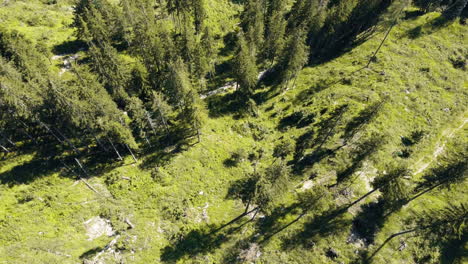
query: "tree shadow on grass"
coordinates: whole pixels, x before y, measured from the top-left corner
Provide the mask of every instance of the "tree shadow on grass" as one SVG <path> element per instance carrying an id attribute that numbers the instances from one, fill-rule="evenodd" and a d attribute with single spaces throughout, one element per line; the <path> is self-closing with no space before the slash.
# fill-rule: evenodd
<path id="1" fill-rule="evenodd" d="M 213 95 L 206 99 L 209 112 L 209 116 L 213 118 L 221 117 L 227 115 L 237 113 L 245 107 L 245 101 L 241 100 L 241 97 L 238 91 L 233 93 L 229 93 L 220 95 Z"/>
<path id="2" fill-rule="evenodd" d="M 440 263 L 443 264 L 451 264 L 462 263 L 464 259 L 468 258 L 468 252 L 465 248 L 468 242 L 468 232 L 466 232 L 459 238 L 461 239 L 456 239 L 450 240 L 443 244 L 441 247 Z"/>
<path id="3" fill-rule="evenodd" d="M 11 186 L 13 185 L 26 184 L 33 182 L 35 179 L 43 177 L 48 175 L 51 173 L 60 171 L 60 161 L 53 157 L 42 157 L 34 156 L 32 160 L 16 166 L 9 170 L 0 174 L 0 184 L 5 184 Z"/>
<path id="4" fill-rule="evenodd" d="M 433 19 L 422 25 L 419 25 L 407 31 L 406 34 L 410 39 L 416 39 L 425 35 L 430 35 L 435 33 L 454 22 L 454 20 L 450 20 L 446 19 L 442 14 L 438 17 Z"/>
<path id="5" fill-rule="evenodd" d="M 306 102 L 312 99 L 313 96 L 318 93 L 328 88 L 334 84 L 336 84 L 336 82 L 332 82 L 325 80 L 321 80 L 316 83 L 312 86 L 307 89 L 302 90 L 296 97 L 294 101 L 297 104 Z"/>
<path id="6" fill-rule="evenodd" d="M 66 41 L 53 47 L 52 52 L 56 55 L 72 54 L 76 53 L 81 50 L 86 50 L 87 46 L 85 42 L 81 40 L 69 40 L 71 41 Z"/>
<path id="7" fill-rule="evenodd" d="M 93 248 L 89 250 L 88 250 L 79 256 L 79 259 L 83 259 L 82 260 L 89 258 L 93 256 L 99 252 L 100 252 L 105 248 L 101 247 L 97 247 Z"/>
<path id="8" fill-rule="evenodd" d="M 386 218 L 383 204 L 382 200 L 378 202 L 372 202 L 368 204 L 361 206 L 362 209 L 354 219 L 353 224 L 353 230 L 356 235 L 360 238 L 362 238 L 365 244 L 369 245 L 374 243 L 376 234 L 383 226 Z"/>
<path id="9" fill-rule="evenodd" d="M 239 221 L 247 214 L 242 214 L 226 224 L 220 226 L 210 225 L 202 229 L 191 231 L 173 245 L 165 247 L 162 251 L 161 258 L 162 262 L 169 263 L 175 263 L 179 260 L 187 256 L 192 258 L 200 255 L 204 255 L 214 251 L 230 240 L 232 236 L 235 236 L 241 228 L 252 221 L 252 219 L 242 222 Z"/>
<path id="10" fill-rule="evenodd" d="M 317 240 L 321 237 L 326 237 L 330 236 L 334 234 L 345 232 L 349 227 L 352 221 L 343 213 L 347 212 L 342 208 L 338 208 L 333 210 L 330 210 L 320 215 L 312 217 L 310 221 L 305 223 L 303 226 L 303 228 L 296 232 L 291 236 L 283 241 L 282 246 L 283 250 L 290 250 L 298 246 L 309 247 L 315 243 L 313 242 Z"/>

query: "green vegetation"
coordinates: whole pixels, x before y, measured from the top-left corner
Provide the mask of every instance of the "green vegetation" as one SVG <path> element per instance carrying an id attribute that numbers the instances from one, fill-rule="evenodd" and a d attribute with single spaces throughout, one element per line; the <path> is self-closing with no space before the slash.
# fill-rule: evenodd
<path id="1" fill-rule="evenodd" d="M 468 59 L 467 1 L 307 0 L 288 1 L 266 0 L 236 1 L 225 0 L 161 1 L 137 0 L 81 0 L 77 1 L 9 0 L 0 2 L 0 263 L 467 263 L 467 237 L 468 77 L 466 64 Z"/>

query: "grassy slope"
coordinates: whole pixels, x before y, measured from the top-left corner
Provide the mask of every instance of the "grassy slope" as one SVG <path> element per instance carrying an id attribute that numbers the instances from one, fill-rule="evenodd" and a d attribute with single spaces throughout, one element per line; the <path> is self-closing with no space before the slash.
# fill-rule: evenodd
<path id="1" fill-rule="evenodd" d="M 116 229 L 125 230 L 118 245 L 128 263 L 158 262 L 166 246 L 175 247 L 177 239 L 185 241 L 179 250 L 163 256 L 169 261 L 212 263 L 228 262 L 256 233 L 253 222 L 246 224 L 243 228 L 229 232 L 229 227 L 218 235 L 208 236 L 215 242 L 209 248 L 199 247 L 205 233 L 231 220 L 244 210 L 239 200 L 226 199 L 229 186 L 252 170 L 247 161 L 236 167 L 227 167 L 222 164 L 236 148 L 243 148 L 249 151 L 259 146 L 267 151 L 265 156 L 269 157 L 275 142 L 282 136 L 296 138 L 309 128 L 290 129 L 283 134 L 275 129 L 281 118 L 301 109 L 313 112 L 327 106 L 347 102 L 351 105 L 345 117 L 349 119 L 371 102 L 386 99 L 384 109 L 377 120 L 368 127 L 366 133 L 380 130 L 386 137 L 387 143 L 369 159 L 368 166 L 383 170 L 384 162 L 390 159 L 403 162 L 400 158 L 393 157 L 393 153 L 401 149 L 400 136 L 406 136 L 420 128 L 429 134 L 418 144 L 408 162 L 416 167 L 428 160 L 447 129 L 458 127 L 467 116 L 466 109 L 468 80 L 464 71 L 452 67 L 448 58 L 456 53 L 467 54 L 468 30 L 457 23 L 434 31 L 428 24 L 438 14 L 430 14 L 413 20 L 403 21 L 393 32 L 370 70 L 364 70 L 352 75 L 346 85 L 339 83 L 320 90 L 314 88 L 318 82 L 330 83 L 362 67 L 383 36 L 379 35 L 341 57 L 323 65 L 304 69 L 299 76 L 296 87 L 285 94 L 286 99 L 272 98 L 260 107 L 260 117 L 236 120 L 230 115 L 209 119 L 203 130 L 202 142 L 162 163 L 153 163 L 154 157 L 146 156 L 135 166 L 128 157 L 122 166 L 95 175 L 88 181 L 102 193 L 98 197 L 82 183 L 56 172 L 42 171 L 41 164 L 34 164 L 34 153 L 19 153 L 0 161 L 0 179 L 32 173 L 37 177 L 22 184 L 0 184 L 0 259 L 0 263 L 75 263 L 86 253 L 104 247 L 112 238 L 102 237 L 91 242 L 86 240 L 83 222 L 97 214 L 109 218 Z M 284 252 L 282 242 L 301 231 L 310 219 L 304 218 L 263 244 L 261 260 L 265 263 L 303 263 L 307 258 L 313 263 L 331 263 L 324 253 L 329 246 L 337 249 L 341 255 L 337 260 L 347 262 L 355 256 L 356 245 L 346 243 L 350 227 L 337 228 L 328 235 L 314 238 L 315 247 L 297 246 Z M 401 220 L 414 211 L 441 206 L 446 200 L 467 200 L 467 193 L 460 187 L 450 192 L 434 193 L 414 202 L 389 218 L 376 239 L 380 243 L 390 234 L 403 229 Z M 18 16 L 7 26 L 19 29 L 33 39 L 39 39 L 49 30 L 60 34 L 47 34 L 50 47 L 67 39 L 72 32 L 53 22 L 53 26 L 29 27 L 21 24 L 24 19 Z M 397 251 L 400 242 L 396 240 L 383 249 L 376 258 L 377 263 L 401 263 L 409 258 L 409 253 L 417 250 L 409 239 L 409 250 Z M 346 166 L 349 160 L 336 158 L 322 161 L 309 173 L 319 173 L 318 180 L 324 178 L 338 167 Z M 264 127 L 268 132 L 263 140 L 255 141 L 244 125 L 250 121 Z M 39 10 L 55 13 L 37 2 L 27 6 L 19 0 L 11 9 L 0 9 L 1 13 L 18 8 L 37 14 Z M 352 185 L 355 197 L 365 193 L 366 180 L 362 177 Z M 50 16 L 66 25 L 70 20 L 70 12 Z M 421 24 L 423 33 L 417 38 L 410 38 L 408 32 Z M 161 174 L 155 182 L 147 168 L 160 167 Z M 278 219 L 278 223 L 286 224 L 296 218 L 294 213 Z M 129 218 L 136 227 L 127 231 L 124 218 Z M 460 129 L 455 136 L 466 139 L 466 130 Z M 272 159 L 266 158 L 261 162 L 263 166 L 270 164 Z M 285 204 L 292 203 L 292 197 L 287 197 Z M 352 214 L 344 216 L 344 221 L 351 219 Z M 208 218 L 202 217 L 205 206 Z M 296 180 L 299 184 L 304 179 L 297 176 Z M 226 5 L 218 14 L 230 8 Z M 373 173 L 367 172 L 365 177 L 372 177 Z M 342 156 L 346 156 L 348 150 L 343 150 Z M 429 72 L 420 70 L 429 67 Z M 36 9 L 28 9 L 37 4 Z"/>

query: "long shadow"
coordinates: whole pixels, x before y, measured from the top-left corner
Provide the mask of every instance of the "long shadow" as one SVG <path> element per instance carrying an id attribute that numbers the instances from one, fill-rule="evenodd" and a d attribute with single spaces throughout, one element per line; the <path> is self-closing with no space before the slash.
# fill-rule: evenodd
<path id="1" fill-rule="evenodd" d="M 84 259 L 86 259 L 93 256 L 97 253 L 102 251 L 105 248 L 100 247 L 97 247 L 93 248 L 89 250 L 88 250 L 79 256 L 79 258 L 83 260 Z"/>
<path id="2" fill-rule="evenodd" d="M 357 235 L 359 239 L 362 238 L 365 244 L 369 245 L 374 243 L 376 234 L 383 226 L 385 222 L 385 212 L 382 200 L 377 202 L 374 202 L 361 206 L 361 210 L 358 215 L 354 218 L 353 223 L 353 233 Z"/>
<path id="3" fill-rule="evenodd" d="M 54 46 L 52 50 L 54 54 L 58 55 L 69 54 L 73 54 L 78 52 L 79 51 L 87 48 L 87 46 L 85 42 L 81 40 L 72 40 L 70 41 L 66 41 L 60 44 Z"/>
<path id="4" fill-rule="evenodd" d="M 301 210 L 301 203 L 295 203 L 285 207 L 281 207 L 275 208 L 271 214 L 264 218 L 258 221 L 256 227 L 259 233 L 263 235 L 262 237 L 258 237 L 259 242 L 263 243 L 267 241 L 274 236 L 287 228 L 301 219 L 305 214 L 303 210 Z M 285 217 L 290 214 L 299 214 L 294 220 L 290 222 L 285 225 L 279 224 L 279 221 Z"/>
<path id="5" fill-rule="evenodd" d="M 302 229 L 283 241 L 282 246 L 283 250 L 290 250 L 298 246 L 302 246 L 306 247 L 311 244 L 320 237 L 327 237 L 336 233 L 340 233 L 345 231 L 349 226 L 351 224 L 351 220 L 346 218 L 345 213 L 346 211 L 342 208 L 338 208 L 326 212 L 320 215 L 313 217 L 310 222 L 305 223 Z"/>
<path id="6" fill-rule="evenodd" d="M 322 80 L 316 83 L 312 86 L 307 89 L 302 90 L 296 97 L 294 101 L 296 103 L 303 103 L 310 100 L 314 95 L 324 90 L 341 81 L 341 78 L 340 80 L 336 82 L 335 81 L 329 82 L 331 81 Z"/>
<path id="7" fill-rule="evenodd" d="M 293 171 L 298 174 L 302 173 L 307 168 L 311 167 L 325 158 L 333 154 L 341 148 L 329 149 L 323 147 L 325 144 L 335 133 L 336 128 L 343 115 L 346 110 L 346 106 L 343 106 L 335 109 L 327 119 L 323 120 L 316 124 L 317 130 L 310 129 L 296 139 L 296 148 L 295 150 Z M 312 149 L 312 152 L 305 154 L 307 149 Z"/>
<path id="8" fill-rule="evenodd" d="M 352 157 L 351 165 L 345 169 L 341 171 L 337 172 L 337 184 L 338 184 L 346 180 L 358 170 L 362 167 L 363 162 L 374 153 L 377 151 L 382 142 L 381 138 L 377 137 L 364 141 L 355 147 L 353 151 L 348 155 Z"/>
<path id="9" fill-rule="evenodd" d="M 446 19 L 443 15 L 440 15 L 440 16 L 429 21 L 425 24 L 417 26 L 407 31 L 406 34 L 409 38 L 414 39 L 416 39 L 423 36 L 424 35 L 430 35 L 435 33 L 454 22 L 454 21 Z"/>
<path id="10" fill-rule="evenodd" d="M 59 171 L 60 165 L 59 160 L 53 157 L 41 157 L 35 156 L 32 160 L 23 164 L 16 166 L 9 170 L 0 174 L 0 183 L 5 184 L 10 186 L 14 185 L 25 184 L 32 182 L 36 179 L 49 175 L 50 173 Z"/>
<path id="11" fill-rule="evenodd" d="M 381 110 L 384 102 L 382 101 L 370 105 L 360 112 L 350 121 L 346 125 L 344 129 L 344 133 L 343 138 L 345 142 L 350 141 L 358 132 L 363 130 L 365 127 L 367 125 L 374 120 Z"/>
<path id="12" fill-rule="evenodd" d="M 247 214 L 241 214 L 241 215 L 221 226 L 210 225 L 203 229 L 191 231 L 180 240 L 176 242 L 173 246 L 167 246 L 162 250 L 161 259 L 163 262 L 170 263 L 175 263 L 186 256 L 194 257 L 198 255 L 205 254 L 212 252 L 228 241 L 233 236 L 244 226 L 252 221 L 252 219 L 239 223 L 238 222 Z"/>
<path id="13" fill-rule="evenodd" d="M 222 95 L 213 95 L 207 99 L 207 104 L 209 112 L 209 116 L 213 118 L 221 117 L 226 115 L 238 113 L 245 105 L 245 102 L 241 100 L 241 95 L 237 92 L 233 92 L 235 93 L 230 93 Z"/>
<path id="14" fill-rule="evenodd" d="M 281 119 L 277 127 L 277 129 L 281 131 L 285 131 L 291 127 L 302 128 L 306 127 L 315 122 L 316 113 L 309 113 L 302 111 L 297 111 Z"/>

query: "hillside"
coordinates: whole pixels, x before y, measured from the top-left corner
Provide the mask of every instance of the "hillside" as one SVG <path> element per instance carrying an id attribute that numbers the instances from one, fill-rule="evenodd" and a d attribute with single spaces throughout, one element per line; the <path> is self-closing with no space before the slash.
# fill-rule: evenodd
<path id="1" fill-rule="evenodd" d="M 309 64 L 300 70 L 296 78 L 288 81 L 287 89 L 276 89 L 275 74 L 267 71 L 250 98 L 257 105 L 252 109 L 238 100 L 233 81 L 240 82 L 226 68 L 236 56 L 230 40 L 239 26 L 244 1 L 206 0 L 207 23 L 217 42 L 216 76 L 207 80 L 206 87 L 197 91 L 195 101 L 202 106 L 203 125 L 190 132 L 198 131 L 198 135 L 175 144 L 169 136 L 127 140 L 121 135 L 114 137 L 121 162 L 114 152 L 99 149 L 99 141 L 114 134 L 97 134 L 96 139 L 80 142 L 83 129 L 77 128 L 77 137 L 64 145 L 76 145 L 79 151 L 74 151 L 41 134 L 36 143 L 1 121 L 0 132 L 15 131 L 12 135 L 5 133 L 0 143 L 10 151 L 0 153 L 0 263 L 407 263 L 464 263 L 468 262 L 467 224 L 460 225 L 458 238 L 442 238 L 446 228 L 428 233 L 416 228 L 425 215 L 434 216 L 451 205 L 463 207 L 468 200 L 466 170 L 468 135 L 468 76 L 466 66 L 468 58 L 468 26 L 457 20 L 443 24 L 437 22 L 442 16 L 440 12 L 421 13 L 414 6 L 407 7 L 374 57 L 391 24 L 379 21 L 373 34 L 331 59 Z M 0 27 L 19 32 L 47 57 L 51 80 L 65 87 L 75 83 L 75 64 L 93 64 L 93 47 L 76 38 L 71 1 L 9 1 L 0 4 Z M 254 203 L 248 193 L 258 172 L 276 173 L 275 169 L 290 171 L 288 181 L 269 184 L 266 190 L 282 190 L 281 194 L 260 211 L 260 199 Z M 117 44 L 115 50 L 124 71 L 142 64 L 131 48 L 121 48 Z M 2 83 L 14 85 L 11 64 L 1 60 Z M 64 89 L 66 98 L 95 102 L 96 98 Z M 58 110 L 49 110 L 59 116 L 46 123 L 52 125 L 67 121 L 67 116 Z M 396 199 L 387 193 L 390 188 L 404 189 L 405 199 Z M 182 111 L 169 115 L 173 119 L 175 135 L 185 133 L 177 127 Z M 379 180 L 398 173 L 398 184 L 380 184 Z M 123 99 L 106 94 L 122 112 Z M 23 85 L 35 100 L 34 80 Z M 258 63 L 259 72 L 270 67 L 268 61 Z M 229 87 L 221 92 L 202 96 L 220 87 Z M 449 180 L 434 180 L 435 175 L 448 175 Z M 120 119 L 122 130 L 133 122 Z M 106 87 L 113 84 L 92 77 Z M 434 228 L 436 222 L 419 225 Z M 133 118 L 131 112 L 125 109 L 125 117 Z M 388 240 L 395 233 L 410 231 Z M 56 101 L 46 98 L 44 106 Z M 98 68 L 93 74 L 103 77 Z M 25 130 L 40 134 L 38 129 Z"/>

